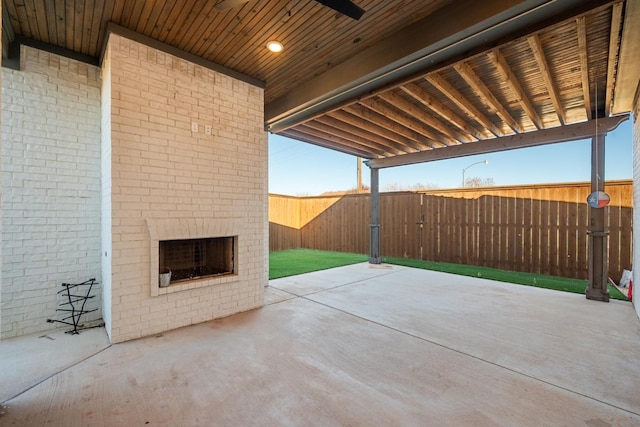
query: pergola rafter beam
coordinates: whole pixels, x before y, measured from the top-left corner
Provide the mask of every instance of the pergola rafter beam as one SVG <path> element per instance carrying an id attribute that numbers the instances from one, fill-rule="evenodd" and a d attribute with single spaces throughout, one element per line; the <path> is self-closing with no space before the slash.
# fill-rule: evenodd
<path id="1" fill-rule="evenodd" d="M 461 117 L 436 98 L 432 96 L 424 89 L 415 83 L 409 83 L 401 86 L 399 88 L 435 113 L 447 120 L 459 129 L 477 140 L 484 139 L 486 138 L 476 129 L 471 126 Z"/>
<path id="2" fill-rule="evenodd" d="M 349 141 L 378 153 L 379 155 L 384 156 L 405 154 L 411 152 L 392 148 L 365 138 L 362 138 L 346 130 L 315 120 L 304 123 L 304 126 L 309 129 L 324 133 L 327 139 L 332 139 L 336 140 Z"/>
<path id="3" fill-rule="evenodd" d="M 506 59 L 502 54 L 499 49 L 495 49 L 489 52 L 489 57 L 496 67 L 501 77 L 510 87 L 516 98 L 516 102 L 518 102 L 529 117 L 538 130 L 544 127 L 541 120 L 530 101 L 518 81 L 518 79 L 513 72 Z"/>
<path id="4" fill-rule="evenodd" d="M 465 97 L 450 83 L 437 73 L 432 73 L 424 77 L 428 82 L 445 95 L 460 108 L 481 125 L 497 136 L 502 136 L 503 132 L 496 126 L 477 108 Z"/>
<path id="5" fill-rule="evenodd" d="M 396 133 L 379 125 L 374 122 L 366 120 L 345 110 L 338 110 L 326 115 L 331 117 L 360 129 L 366 132 L 377 136 L 388 141 L 389 144 L 396 144 L 413 148 L 416 151 L 421 151 L 428 147 L 422 145 L 410 138 Z"/>
<path id="6" fill-rule="evenodd" d="M 413 149 L 407 149 L 407 144 L 398 143 L 387 139 L 378 134 L 333 116 L 329 115 L 326 115 L 306 123 L 310 125 L 315 122 L 321 123 L 336 129 L 347 132 L 353 135 L 360 140 L 369 141 L 381 149 L 385 148 L 391 151 L 396 151 L 402 153 L 406 153 L 418 151 Z"/>
<path id="7" fill-rule="evenodd" d="M 374 90 L 392 82 L 413 76 L 433 63 L 438 63 L 496 40 L 509 37 L 510 29 L 526 10 L 526 21 L 544 18 L 551 19 L 570 9 L 578 7 L 583 0 L 564 0 L 561 4 L 540 0 L 506 2 L 502 0 L 459 0 L 441 8 L 351 56 L 325 72 L 299 84 L 287 93 L 265 105 L 265 120 L 271 131 L 276 133 L 309 119 L 319 111 L 325 113 L 334 109 L 336 105 L 369 94 Z M 443 48 L 443 43 L 447 43 L 451 47 Z"/>
<path id="8" fill-rule="evenodd" d="M 430 15 L 351 57 L 326 72 L 296 86 L 285 94 L 265 104 L 265 123 L 270 132 L 277 133 L 313 118 L 350 104 L 355 100 L 374 95 L 422 77 L 425 72 L 433 72 L 460 60 L 543 29 L 610 3 L 613 0 L 534 0 L 510 2 L 487 0 L 464 0 L 451 3 Z M 528 12 L 510 15 L 518 7 L 525 7 Z"/>
<path id="9" fill-rule="evenodd" d="M 336 142 L 335 146 L 344 145 L 357 151 L 360 152 L 368 153 L 367 158 L 383 157 L 390 154 L 382 150 L 365 145 L 358 142 L 335 135 L 309 126 L 306 124 L 295 128 L 298 132 L 312 137 L 319 138 L 328 142 Z"/>
<path id="10" fill-rule="evenodd" d="M 536 33 L 528 38 L 529 45 L 534 55 L 539 69 L 548 91 L 551 100 L 561 125 L 564 125 L 567 121 L 564 109 L 560 98 L 546 57 L 540 39 Z"/>
<path id="11" fill-rule="evenodd" d="M 432 149 L 436 146 L 442 146 L 443 144 L 438 143 L 413 130 L 374 111 L 359 104 L 354 104 L 344 108 L 345 111 L 366 121 L 372 122 L 385 129 L 401 136 L 403 136 L 415 142 L 412 146 L 417 149 L 422 150 Z"/>
<path id="12" fill-rule="evenodd" d="M 391 106 L 377 99 L 368 99 L 366 100 L 360 101 L 360 104 L 380 114 L 385 116 L 394 121 L 432 140 L 437 144 L 439 143 L 444 146 L 449 144 L 425 125 L 408 116 L 401 112 L 397 111 Z"/>
<path id="13" fill-rule="evenodd" d="M 593 118 L 593 109 L 591 105 L 589 70 L 587 45 L 586 24 L 586 16 L 579 16 L 576 20 L 579 53 L 580 59 L 581 76 L 582 88 L 587 119 L 589 120 Z"/>
<path id="14" fill-rule="evenodd" d="M 616 58 L 618 57 L 620 42 L 620 37 L 622 22 L 622 17 L 623 3 L 619 2 L 612 5 L 612 15 L 610 36 L 609 43 L 607 77 L 605 101 L 605 115 L 608 116 L 611 114 L 611 109 L 613 102 L 614 88 L 616 76 L 617 62 Z"/>
<path id="15" fill-rule="evenodd" d="M 397 156 L 389 158 L 373 159 L 365 162 L 370 168 L 382 168 L 420 163 L 509 150 L 529 147 L 591 138 L 595 135 L 605 134 L 615 129 L 619 124 L 628 119 L 629 115 L 622 115 L 552 128 L 480 141 L 470 144 L 466 144 L 448 147 L 430 151 Z"/>
<path id="16" fill-rule="evenodd" d="M 297 129 L 290 129 L 280 134 L 297 140 L 302 141 L 326 148 L 352 155 L 355 155 L 364 158 L 374 158 L 379 156 L 370 150 L 362 149 L 362 147 L 358 147 L 354 144 L 348 145 L 343 144 L 343 142 L 334 142 L 326 138 L 326 135 L 319 136 L 319 135 L 313 132 L 303 132 Z"/>
<path id="17" fill-rule="evenodd" d="M 462 62 L 455 65 L 454 67 L 457 72 L 482 100 L 494 109 L 499 117 L 518 134 L 524 131 L 523 127 L 517 122 L 500 102 L 486 86 L 466 62 Z"/>
<path id="18" fill-rule="evenodd" d="M 387 92 L 377 95 L 382 99 L 404 113 L 409 115 L 443 135 L 444 140 L 445 139 L 451 144 L 455 143 L 455 141 L 462 142 L 467 142 L 470 140 L 457 132 L 448 128 L 439 120 L 430 115 L 426 110 L 419 108 L 411 102 L 396 94 L 391 92 Z"/>

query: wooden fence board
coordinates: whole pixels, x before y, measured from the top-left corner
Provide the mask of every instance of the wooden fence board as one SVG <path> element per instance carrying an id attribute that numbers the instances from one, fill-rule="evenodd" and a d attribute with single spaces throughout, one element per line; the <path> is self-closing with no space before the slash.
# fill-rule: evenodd
<path id="1" fill-rule="evenodd" d="M 570 274 L 569 269 L 570 268 L 569 261 L 570 256 L 569 251 L 569 245 L 570 235 L 575 234 L 575 227 L 571 227 L 570 220 L 570 203 L 560 202 L 559 204 L 558 217 L 558 253 L 559 275 L 564 276 Z"/>
<path id="2" fill-rule="evenodd" d="M 579 183 L 473 189 L 439 190 L 412 192 L 382 193 L 380 198 L 381 234 L 381 255 L 486 266 L 517 271 L 533 272 L 586 279 L 588 274 L 587 234 L 589 209 L 585 202 L 590 190 L 590 183 Z M 359 253 L 369 253 L 369 194 L 352 194 L 343 196 L 307 197 L 269 196 L 270 251 L 301 247 Z M 610 181 L 605 188 L 611 197 L 611 204 L 606 210 L 609 239 L 609 271 L 612 278 L 619 280 L 622 270 L 631 268 L 632 252 L 632 181 Z M 419 223 L 424 215 L 422 228 Z"/>
<path id="3" fill-rule="evenodd" d="M 523 250 L 522 267 L 526 266 L 526 272 L 532 272 L 534 267 L 533 265 L 534 259 L 533 255 L 534 243 L 534 238 L 532 221 L 533 209 L 533 201 L 531 198 L 523 199 Z"/>
<path id="4" fill-rule="evenodd" d="M 513 242 L 512 242 L 514 223 L 513 224 L 514 216 L 514 207 L 515 199 L 504 195 L 502 202 L 502 206 L 501 223 L 500 227 L 502 235 L 501 236 L 501 242 L 504 262 L 503 260 L 504 269 L 509 270 L 513 270 L 514 261 L 513 246 Z"/>
<path id="5" fill-rule="evenodd" d="M 442 250 L 440 242 L 440 235 L 442 231 L 446 226 L 442 221 L 442 197 L 435 197 L 431 200 L 433 207 L 433 212 L 434 218 L 433 227 L 431 235 L 431 241 L 427 243 L 431 248 L 432 254 L 432 258 L 427 258 L 436 261 L 442 261 L 441 254 L 442 256 Z"/>
<path id="6" fill-rule="evenodd" d="M 541 269 L 545 266 L 550 266 L 551 259 L 550 254 L 550 220 L 551 213 L 549 203 L 545 203 L 548 197 L 548 193 L 541 196 L 545 199 L 539 201 L 540 215 L 540 233 L 539 248 L 540 252 L 539 269 Z"/>
<path id="7" fill-rule="evenodd" d="M 490 260 L 493 256 L 493 254 L 487 246 L 491 244 L 491 234 L 492 208 L 491 199 L 489 196 L 479 197 L 480 207 L 479 240 L 478 244 L 480 253 L 480 260 L 479 265 L 486 266 L 490 264 Z"/>
<path id="8" fill-rule="evenodd" d="M 505 206 L 501 196 L 492 196 L 492 219 L 491 242 L 489 246 L 493 255 L 494 265 L 501 269 L 505 269 L 504 256 L 504 244 L 502 240 L 503 233 L 502 224 L 502 215 L 504 214 L 503 210 Z"/>
<path id="9" fill-rule="evenodd" d="M 579 220 L 578 203 L 567 203 L 567 226 L 569 230 L 567 234 L 567 266 L 565 275 L 571 275 L 579 258 L 579 244 L 578 233 L 580 232 L 579 225 Z"/>
<path id="10" fill-rule="evenodd" d="M 622 275 L 623 269 L 632 270 L 632 231 L 631 227 L 633 216 L 633 210 L 630 208 L 622 208 L 620 219 L 621 229 L 619 239 L 620 250 L 619 255 L 619 266 L 617 271 L 610 271 L 610 275 L 618 282 Z"/>
<path id="11" fill-rule="evenodd" d="M 579 271 L 581 271 L 583 276 L 588 277 L 588 240 L 589 218 L 589 207 L 584 204 L 578 205 L 579 215 L 579 226 L 577 236 L 578 234 L 579 244 L 578 246 L 579 250 L 579 256 L 575 268 Z"/>
<path id="12" fill-rule="evenodd" d="M 461 231 L 462 237 L 462 246 L 461 250 L 465 255 L 467 259 L 473 260 L 475 256 L 475 252 L 473 249 L 473 241 L 475 232 L 474 228 L 473 219 L 474 204 L 468 202 L 463 204 L 463 227 Z"/>
<path id="13" fill-rule="evenodd" d="M 525 224 L 524 220 L 525 212 L 526 199 L 522 198 L 516 199 L 514 214 L 514 221 L 512 241 L 513 251 L 513 262 L 515 266 L 522 265 L 524 261 L 525 241 Z"/>
<path id="14" fill-rule="evenodd" d="M 620 235 L 622 231 L 622 227 L 620 223 L 620 219 L 621 210 L 614 206 L 606 208 L 608 214 L 607 217 L 608 221 L 607 228 L 609 232 L 608 241 L 610 263 L 609 261 L 611 272 L 609 273 L 621 271 L 620 264 Z"/>

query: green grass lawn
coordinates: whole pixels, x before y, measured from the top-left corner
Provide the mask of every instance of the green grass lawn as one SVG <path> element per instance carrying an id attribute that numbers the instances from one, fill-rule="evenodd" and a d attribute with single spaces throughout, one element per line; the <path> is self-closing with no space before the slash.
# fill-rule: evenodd
<path id="1" fill-rule="evenodd" d="M 368 255 L 305 249 L 294 249 L 283 251 L 271 252 L 269 258 L 269 279 L 273 279 L 326 269 L 368 261 Z"/>
<path id="2" fill-rule="evenodd" d="M 537 287 L 575 293 L 584 294 L 588 284 L 586 280 L 575 279 L 521 272 L 508 271 L 485 267 L 426 261 L 398 258 L 388 258 L 386 257 L 382 260 L 387 263 L 455 274 L 517 284 Z M 628 301 L 629 300 L 614 287 L 609 285 L 610 298 L 615 299 Z"/>
<path id="3" fill-rule="evenodd" d="M 387 263 L 480 278 L 575 293 L 584 294 L 587 286 L 587 280 L 573 279 L 529 273 L 506 271 L 493 268 L 399 258 L 384 257 L 383 261 Z M 269 279 L 273 279 L 357 263 L 368 261 L 368 255 L 303 249 L 294 249 L 270 253 L 269 268 Z M 614 299 L 629 301 L 615 287 L 609 286 L 610 296 Z"/>

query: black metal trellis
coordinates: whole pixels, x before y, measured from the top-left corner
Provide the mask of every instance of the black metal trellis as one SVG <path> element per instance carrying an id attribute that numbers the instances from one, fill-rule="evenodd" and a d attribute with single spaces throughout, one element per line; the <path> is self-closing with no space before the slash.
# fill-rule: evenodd
<path id="1" fill-rule="evenodd" d="M 85 305 L 87 301 L 95 296 L 90 294 L 93 286 L 98 283 L 94 277 L 84 282 L 75 284 L 63 283 L 62 285 L 63 289 L 58 292 L 58 294 L 65 293 L 68 301 L 61 303 L 59 307 L 68 306 L 71 308 L 60 308 L 56 310 L 65 313 L 70 313 L 69 315 L 60 320 L 51 319 L 47 319 L 47 322 L 51 323 L 56 322 L 73 326 L 72 330 L 65 332 L 72 334 L 79 334 L 78 329 L 79 325 L 81 328 L 80 319 L 83 314 L 86 314 L 97 310 L 98 309 L 85 310 Z M 83 286 L 87 286 L 85 295 L 80 294 Z M 76 307 L 80 302 L 80 307 L 76 309 Z"/>

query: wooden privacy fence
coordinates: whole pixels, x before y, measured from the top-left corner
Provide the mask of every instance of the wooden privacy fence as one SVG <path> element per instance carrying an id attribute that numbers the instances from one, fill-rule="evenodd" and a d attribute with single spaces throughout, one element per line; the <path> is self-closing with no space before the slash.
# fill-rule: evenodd
<path id="1" fill-rule="evenodd" d="M 590 192 L 589 182 L 546 185 L 382 193 L 380 197 L 381 237 L 381 255 L 474 265 L 584 279 L 588 278 L 588 207 L 585 200 Z M 269 196 L 270 251 L 296 248 L 307 248 L 368 254 L 369 248 L 370 194 L 350 194 L 341 196 L 309 197 Z M 609 275 L 617 280 L 625 269 L 631 269 L 632 251 L 632 181 L 608 181 L 605 190 L 611 195 L 611 204 L 606 208 L 609 236 Z"/>

